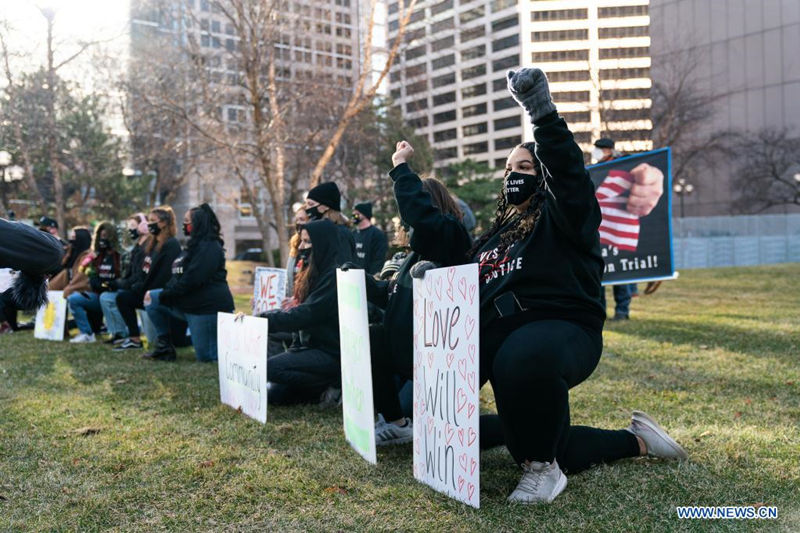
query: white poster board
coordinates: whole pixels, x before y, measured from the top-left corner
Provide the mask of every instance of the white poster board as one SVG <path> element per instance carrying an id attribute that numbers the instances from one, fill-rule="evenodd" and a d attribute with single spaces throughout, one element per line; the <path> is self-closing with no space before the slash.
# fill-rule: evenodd
<path id="1" fill-rule="evenodd" d="M 275 309 L 279 309 L 286 296 L 287 274 L 285 269 L 266 267 L 256 267 L 254 281 L 254 297 L 253 314 L 258 315 L 264 312 Z"/>
<path id="2" fill-rule="evenodd" d="M 341 357 L 343 417 L 345 438 L 356 451 L 369 462 L 373 464 L 377 463 L 374 424 L 374 412 L 372 388 L 371 359 L 369 339 L 369 331 L 364 270 L 351 269 L 345 272 L 337 269 L 337 286 Z"/>
<path id="3" fill-rule="evenodd" d="M 14 271 L 8 268 L 0 268 L 0 293 L 4 292 L 12 286 L 15 276 Z"/>
<path id="4" fill-rule="evenodd" d="M 414 475 L 416 479 L 457 500 L 478 508 L 480 504 L 479 421 L 479 319 L 478 264 L 471 264 L 427 271 L 423 280 L 415 279 L 413 283 L 414 305 Z"/>
<path id="5" fill-rule="evenodd" d="M 267 363 L 268 319 L 246 316 L 239 320 L 234 320 L 235 315 L 228 313 L 218 313 L 217 327 L 218 347 L 218 361 L 221 402 L 238 410 L 244 414 L 266 424 L 267 408 Z"/>
<path id="6" fill-rule="evenodd" d="M 63 291 L 48 291 L 48 303 L 39 308 L 36 313 L 35 322 L 34 337 L 40 339 L 60 341 L 64 341 L 65 326 L 67 318 L 67 302 L 63 297 Z"/>

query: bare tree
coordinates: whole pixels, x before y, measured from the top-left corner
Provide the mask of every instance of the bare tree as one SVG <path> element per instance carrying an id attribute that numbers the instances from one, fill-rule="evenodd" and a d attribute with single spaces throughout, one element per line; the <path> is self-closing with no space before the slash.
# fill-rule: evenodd
<path id="1" fill-rule="evenodd" d="M 751 213 L 759 213 L 774 207 L 791 205 L 800 206 L 800 138 L 791 136 L 787 129 L 771 129 L 767 128 L 757 132 L 739 135 L 735 143 L 738 164 L 734 176 L 734 183 L 740 195 L 733 206 L 740 212 Z"/>

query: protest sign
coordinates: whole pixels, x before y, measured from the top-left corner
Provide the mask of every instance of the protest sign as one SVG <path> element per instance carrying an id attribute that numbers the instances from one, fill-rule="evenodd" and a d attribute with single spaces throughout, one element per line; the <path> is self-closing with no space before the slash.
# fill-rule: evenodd
<path id="1" fill-rule="evenodd" d="M 471 264 L 427 271 L 423 280 L 415 279 L 413 283 L 414 303 L 414 450 L 413 461 L 415 478 L 437 490 L 474 507 L 479 508 L 479 319 L 478 264 Z"/>
<path id="2" fill-rule="evenodd" d="M 282 269 L 266 267 L 257 267 L 254 276 L 254 299 L 253 314 L 258 315 L 263 312 L 275 309 L 279 309 L 286 296 L 286 284 L 287 278 L 286 270 Z"/>
<path id="3" fill-rule="evenodd" d="M 217 329 L 218 343 L 218 364 L 221 402 L 236 409 L 240 409 L 242 413 L 261 422 L 266 424 L 267 408 L 267 363 L 268 319 L 246 316 L 234 321 L 235 314 L 218 313 Z"/>
<path id="4" fill-rule="evenodd" d="M 341 356 L 343 418 L 345 438 L 356 451 L 370 463 L 376 464 L 376 453 L 369 331 L 364 271 L 359 269 L 351 269 L 345 272 L 337 269 L 337 287 Z"/>
<path id="5" fill-rule="evenodd" d="M 67 316 L 67 302 L 63 297 L 63 291 L 48 291 L 48 302 L 37 310 L 35 320 L 34 337 L 40 339 L 60 341 L 64 340 L 65 327 Z"/>
<path id="6" fill-rule="evenodd" d="M 676 277 L 674 270 L 671 223 L 671 153 L 669 147 L 591 166 L 587 169 L 596 188 L 596 194 L 603 218 L 599 229 L 602 254 L 605 262 L 603 285 L 670 279 Z M 649 192 L 656 194 L 661 191 L 655 206 L 650 213 L 642 217 L 627 210 L 631 190 L 638 186 L 632 170 L 643 163 L 653 166 L 663 174 L 663 182 Z"/>

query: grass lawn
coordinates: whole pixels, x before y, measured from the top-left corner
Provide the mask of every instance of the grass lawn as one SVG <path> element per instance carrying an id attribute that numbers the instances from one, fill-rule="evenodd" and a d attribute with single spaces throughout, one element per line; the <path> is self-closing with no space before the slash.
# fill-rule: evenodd
<path id="1" fill-rule="evenodd" d="M 377 468 L 367 464 L 344 442 L 340 410 L 322 410 L 315 406 L 269 409 L 266 427 L 219 404 L 217 367 L 195 363 L 191 350 L 181 350 L 177 364 L 144 362 L 134 353 L 113 354 L 104 346 L 35 341 L 29 331 L 0 337 L 0 531 L 35 530 L 297 530 L 574 531 L 763 530 L 800 531 L 800 264 L 752 268 L 685 271 L 678 281 L 668 282 L 654 295 L 633 300 L 631 322 L 607 324 L 604 355 L 592 378 L 571 392 L 572 422 L 611 428 L 625 427 L 634 407 L 653 415 L 689 452 L 690 462 L 681 464 L 648 459 L 627 460 L 571 476 L 566 491 L 549 506 L 510 506 L 504 502 L 520 476 L 504 448 L 481 454 L 481 510 L 471 509 L 431 490 L 412 479 L 411 445 L 379 450 Z M 759 505 L 777 505 L 780 519 L 757 521 L 681 521 L 676 516 L 677 505 Z M 482 391 L 486 409 L 493 409 L 491 391 Z"/>

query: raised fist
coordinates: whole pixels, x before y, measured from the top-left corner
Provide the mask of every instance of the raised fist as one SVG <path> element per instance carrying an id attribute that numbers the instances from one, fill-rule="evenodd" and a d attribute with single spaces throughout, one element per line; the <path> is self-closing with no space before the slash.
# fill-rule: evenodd
<path id="1" fill-rule="evenodd" d="M 396 150 L 392 156 L 392 162 L 394 166 L 407 162 L 414 154 L 414 150 L 412 146 L 406 141 L 400 141 L 396 143 Z"/>
<path id="2" fill-rule="evenodd" d="M 507 86 L 513 98 L 526 110 L 533 121 L 537 120 L 555 111 L 556 107 L 552 101 L 547 78 L 544 72 L 537 68 L 524 68 L 517 71 L 507 71 Z"/>

